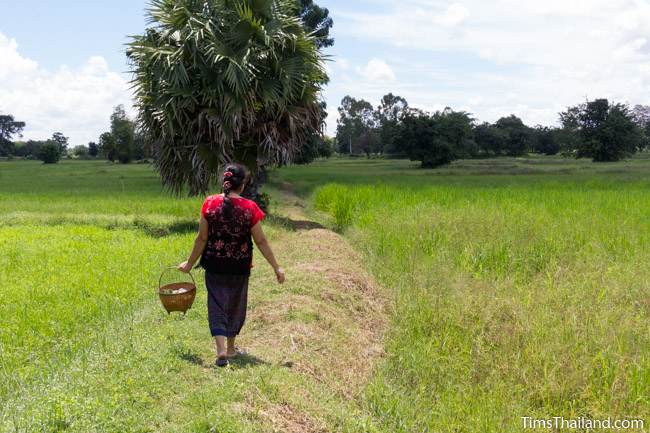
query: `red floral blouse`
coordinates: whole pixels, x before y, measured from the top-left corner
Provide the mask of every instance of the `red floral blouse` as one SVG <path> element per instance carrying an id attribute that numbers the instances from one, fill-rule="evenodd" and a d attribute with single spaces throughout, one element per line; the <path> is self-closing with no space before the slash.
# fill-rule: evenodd
<path id="1" fill-rule="evenodd" d="M 231 198 L 232 210 L 230 218 L 223 215 L 222 210 L 224 196 L 221 194 L 208 197 L 202 207 L 201 214 L 208 222 L 208 240 L 201 258 L 200 264 L 206 271 L 218 274 L 241 275 L 249 275 L 252 266 L 253 246 L 251 228 L 264 219 L 265 214 L 254 201 L 243 198 Z"/>

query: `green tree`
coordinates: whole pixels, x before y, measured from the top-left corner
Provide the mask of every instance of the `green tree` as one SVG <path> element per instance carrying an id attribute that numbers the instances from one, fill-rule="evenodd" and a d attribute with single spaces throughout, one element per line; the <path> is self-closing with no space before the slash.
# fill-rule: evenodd
<path id="1" fill-rule="evenodd" d="M 300 0 L 300 16 L 306 31 L 314 37 L 316 46 L 320 49 L 332 46 L 334 43 L 334 39 L 329 37 L 329 32 L 333 25 L 333 21 L 329 14 L 329 9 L 320 7 L 312 1 L 314 0 Z M 304 141 L 304 144 L 294 159 L 294 162 L 298 164 L 308 164 L 321 155 L 322 145 L 324 139 L 320 131 L 312 131 Z M 327 118 L 327 106 L 325 102 L 321 101 L 322 112 L 321 116 L 323 119 Z"/>
<path id="2" fill-rule="evenodd" d="M 104 133 L 100 136 L 99 143 L 99 149 L 103 156 L 112 161 L 116 160 L 124 164 L 131 162 L 134 158 L 139 158 L 141 149 L 136 149 L 136 128 L 135 124 L 127 115 L 123 105 L 119 105 L 115 107 L 110 119 L 111 128 L 109 132 Z"/>
<path id="3" fill-rule="evenodd" d="M 14 141 L 12 144 L 12 155 L 18 157 L 24 157 L 26 152 L 26 142 L 24 141 Z"/>
<path id="4" fill-rule="evenodd" d="M 646 105 L 636 105 L 632 110 L 632 116 L 636 125 L 641 131 L 643 135 L 643 138 L 641 143 L 640 150 L 650 148 L 650 106 Z"/>
<path id="5" fill-rule="evenodd" d="M 365 154 L 369 158 L 371 154 L 376 153 L 381 153 L 381 141 L 379 135 L 376 130 L 370 128 L 366 128 L 359 138 L 358 143 L 359 150 Z"/>
<path id="6" fill-rule="evenodd" d="M 472 132 L 472 120 L 469 114 L 465 112 L 456 112 L 448 108 L 441 112 L 437 112 L 431 115 L 418 110 L 410 110 L 404 117 L 400 125 L 398 139 L 403 145 L 409 158 L 415 161 L 420 161 L 422 168 L 433 168 L 447 164 L 460 157 L 466 156 L 468 149 L 473 147 Z"/>
<path id="7" fill-rule="evenodd" d="M 435 119 L 432 117 L 423 113 L 409 114 L 404 117 L 400 129 L 399 140 L 403 144 L 409 158 L 414 161 L 421 161 L 421 168 L 433 168 L 447 164 L 454 160 L 454 153 L 451 144 L 441 139 L 438 133 Z"/>
<path id="8" fill-rule="evenodd" d="M 58 144 L 59 148 L 59 152 L 61 156 L 62 156 L 66 153 L 68 145 L 68 137 L 64 136 L 61 132 L 55 132 L 52 136 L 51 141 Z"/>
<path id="9" fill-rule="evenodd" d="M 99 152 L 99 147 L 97 143 L 93 142 L 89 142 L 88 147 L 88 153 L 90 157 L 94 158 L 98 156 Z"/>
<path id="10" fill-rule="evenodd" d="M 341 105 L 338 109 L 339 114 L 339 118 L 337 122 L 337 132 L 336 136 L 338 147 L 340 153 L 364 153 L 360 146 L 360 139 L 362 135 L 375 126 L 374 111 L 372 106 L 369 102 L 362 99 L 358 100 L 350 96 L 345 96 L 342 101 Z"/>
<path id="11" fill-rule="evenodd" d="M 310 164 L 314 159 L 319 157 L 319 149 L 323 140 L 323 136 L 321 131 L 312 131 L 305 139 L 295 157 L 293 162 L 297 164 Z M 322 118 L 325 119 L 327 116 L 325 101 L 321 101 Z"/>
<path id="12" fill-rule="evenodd" d="M 123 105 L 118 105 L 114 110 L 111 116 L 111 134 L 113 138 L 113 142 L 116 158 L 120 163 L 125 164 L 131 162 L 134 156 L 135 126 L 134 122 L 129 119 L 126 113 Z"/>
<path id="13" fill-rule="evenodd" d="M 78 158 L 83 159 L 84 159 L 88 158 L 89 154 L 89 147 L 84 145 L 76 145 L 72 150 L 73 155 Z"/>
<path id="14" fill-rule="evenodd" d="M 113 136 L 110 132 L 106 132 L 100 135 L 99 142 L 99 150 L 103 157 L 112 162 L 114 162 L 117 158 L 117 150 L 115 140 Z"/>
<path id="15" fill-rule="evenodd" d="M 495 124 L 496 127 L 505 133 L 506 139 L 504 144 L 505 152 L 510 156 L 522 156 L 530 152 L 532 135 L 529 127 L 525 125 L 521 119 L 514 115 L 510 115 L 510 116 L 499 119 Z"/>
<path id="16" fill-rule="evenodd" d="M 617 161 L 635 153 L 642 145 L 644 139 L 642 131 L 635 123 L 633 115 L 628 106 L 624 104 L 610 104 L 607 99 L 596 99 L 569 108 L 559 116 L 564 129 L 574 134 L 576 140 L 571 143 L 574 147 L 574 153 L 577 158 L 587 157 L 596 162 Z"/>
<path id="17" fill-rule="evenodd" d="M 135 99 L 146 140 L 154 145 L 155 164 L 165 185 L 179 194 L 188 185 L 190 194 L 206 193 L 212 183 L 220 179 L 222 165 L 228 161 L 242 162 L 251 168 L 256 180 L 265 165 L 291 161 L 306 137 L 321 128 L 323 121 L 319 99 L 321 87 L 327 80 L 322 56 L 317 47 L 317 37 L 305 31 L 298 2 L 287 0 L 209 0 L 198 2 L 194 0 L 152 0 L 148 15 L 151 25 L 143 35 L 134 37 L 127 50 L 134 74 Z M 247 193 L 257 198 L 255 188 L 248 188 Z"/>
<path id="18" fill-rule="evenodd" d="M 547 155 L 555 155 L 560 152 L 561 148 L 558 138 L 558 133 L 557 129 L 539 125 L 533 129 L 533 145 L 532 147 L 535 152 Z"/>
<path id="19" fill-rule="evenodd" d="M 62 154 L 61 149 L 61 143 L 57 142 L 53 140 L 47 140 L 39 149 L 38 158 L 46 164 L 53 164 L 58 163 L 61 158 Z"/>
<path id="20" fill-rule="evenodd" d="M 315 42 L 318 48 L 324 48 L 332 46 L 334 43 L 334 39 L 329 36 L 330 29 L 333 27 L 333 20 L 329 15 L 329 11 L 327 8 L 323 8 L 314 3 L 313 0 L 300 0 L 300 16 L 303 22 L 305 29 L 315 38 Z"/>
<path id="21" fill-rule="evenodd" d="M 508 137 L 507 132 L 487 122 L 484 122 L 474 127 L 474 137 L 478 148 L 478 152 L 483 154 L 485 156 L 498 156 L 505 152 L 505 144 Z"/>
<path id="22" fill-rule="evenodd" d="M 151 156 L 147 154 L 147 147 L 144 135 L 142 133 L 137 127 L 138 126 L 134 125 L 135 130 L 133 146 L 133 160 L 142 160 Z"/>
<path id="23" fill-rule="evenodd" d="M 462 111 L 455 111 L 447 107 L 443 112 L 436 112 L 433 117 L 436 122 L 438 134 L 447 142 L 448 142 L 454 151 L 454 159 L 467 158 L 474 158 L 478 153 L 478 148 L 476 143 L 473 138 L 473 124 L 474 120 L 469 113 Z"/>
<path id="24" fill-rule="evenodd" d="M 396 154 L 400 153 L 399 145 L 396 141 L 396 137 L 398 133 L 399 124 L 409 108 L 408 103 L 405 98 L 390 93 L 382 97 L 381 102 L 376 111 L 376 116 L 380 131 L 379 133 L 382 152 L 390 154 Z"/>
<path id="25" fill-rule="evenodd" d="M 329 158 L 332 154 L 332 141 L 329 137 L 325 137 L 319 134 L 313 134 L 307 138 L 305 145 L 302 148 L 299 154 L 295 157 L 293 162 L 296 164 L 309 164 L 318 158 Z"/>
<path id="26" fill-rule="evenodd" d="M 14 146 L 12 140 L 14 135 L 20 135 L 26 125 L 25 122 L 16 121 L 13 115 L 0 115 L 0 156 L 9 156 L 14 154 Z"/>
<path id="27" fill-rule="evenodd" d="M 323 158 L 329 158 L 333 155 L 335 148 L 335 139 L 331 137 L 327 136 L 323 136 L 323 138 L 319 146 L 319 156 Z"/>
<path id="28" fill-rule="evenodd" d="M 34 159 L 39 157 L 40 148 L 47 142 L 43 141 L 29 140 L 23 143 L 20 143 L 20 146 L 16 146 L 16 151 L 15 155 L 21 157 L 29 159 Z"/>

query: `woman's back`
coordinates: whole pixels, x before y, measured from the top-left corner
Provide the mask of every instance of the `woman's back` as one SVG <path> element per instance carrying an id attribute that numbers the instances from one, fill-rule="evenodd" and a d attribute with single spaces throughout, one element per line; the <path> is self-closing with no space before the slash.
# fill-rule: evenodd
<path id="1" fill-rule="evenodd" d="M 255 202 L 241 197 L 228 197 L 229 204 L 225 202 L 223 194 L 207 197 L 201 211 L 202 215 L 208 222 L 208 240 L 200 262 L 201 266 L 209 272 L 220 274 L 241 275 L 249 275 L 253 256 L 253 244 L 251 234 L 251 228 L 264 218 L 264 213 Z"/>
<path id="2" fill-rule="evenodd" d="M 223 194 L 208 197 L 202 207 L 198 233 L 190 257 L 177 267 L 184 272 L 189 272 L 200 257 L 202 266 L 206 269 L 205 282 L 207 291 L 208 317 L 211 333 L 215 340 L 217 351 L 216 365 L 220 367 L 228 365 L 228 359 L 242 353 L 235 347 L 235 339 L 243 327 L 246 317 L 249 278 L 253 254 L 253 239 L 264 257 L 273 268 L 279 283 L 283 283 L 285 279 L 284 272 L 278 264 L 260 223 L 265 214 L 254 202 L 240 197 L 250 179 L 248 170 L 240 164 L 228 164 L 223 175 Z"/>

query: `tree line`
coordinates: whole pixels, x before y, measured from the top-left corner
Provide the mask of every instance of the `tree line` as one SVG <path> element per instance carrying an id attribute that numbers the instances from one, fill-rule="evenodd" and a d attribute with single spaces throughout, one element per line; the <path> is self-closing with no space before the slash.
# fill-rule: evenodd
<path id="1" fill-rule="evenodd" d="M 101 134 L 97 142 L 90 142 L 86 145 L 69 146 L 69 138 L 60 132 L 55 132 L 50 139 L 42 140 L 12 141 L 15 136 L 19 137 L 26 126 L 25 122 L 15 120 L 13 115 L 0 115 L 0 157 L 35 159 L 51 164 L 59 162 L 62 158 L 77 159 L 106 159 L 113 162 L 128 163 L 135 160 L 141 160 L 153 157 L 150 146 L 146 145 L 143 135 L 134 121 L 128 117 L 123 106 L 116 106 L 110 118 L 110 130 Z"/>
<path id="2" fill-rule="evenodd" d="M 493 157 L 500 156 L 522 156 L 532 152 L 549 155 L 559 154 L 579 158 L 590 158 L 594 161 L 617 161 L 650 147 L 650 106 L 642 105 L 630 106 L 601 99 L 586 102 L 570 107 L 559 115 L 560 127 L 538 126 L 530 127 L 515 115 L 503 117 L 493 123 L 477 121 L 470 113 L 449 108 L 431 113 L 410 106 L 405 98 L 389 93 L 382 98 L 379 106 L 375 107 L 367 101 L 349 96 L 344 97 L 339 108 L 335 145 L 339 154 L 370 155 L 377 154 L 395 157 L 405 157 L 421 162 L 422 168 L 432 168 L 447 164 L 456 159 Z"/>

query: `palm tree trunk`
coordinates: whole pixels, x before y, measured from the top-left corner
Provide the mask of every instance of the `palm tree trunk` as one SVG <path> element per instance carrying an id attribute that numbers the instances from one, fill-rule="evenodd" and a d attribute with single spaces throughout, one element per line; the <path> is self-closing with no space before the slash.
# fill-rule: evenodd
<path id="1" fill-rule="evenodd" d="M 242 195 L 247 198 L 256 202 L 265 213 L 268 208 L 268 198 L 260 192 L 262 185 L 268 180 L 267 163 L 267 159 L 261 156 L 260 148 L 256 145 L 242 145 L 235 148 L 234 160 L 246 166 L 250 171 L 251 178 L 245 190 Z"/>
<path id="2" fill-rule="evenodd" d="M 268 173 L 265 165 L 261 165 L 251 171 L 251 179 L 242 195 L 246 198 L 255 201 L 262 210 L 266 212 L 269 204 L 266 195 L 261 193 L 260 190 L 262 186 L 268 179 Z"/>

